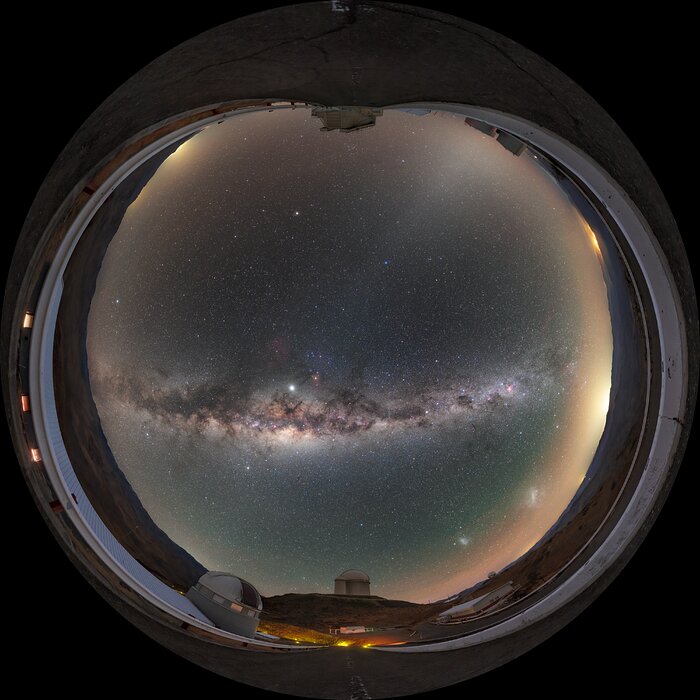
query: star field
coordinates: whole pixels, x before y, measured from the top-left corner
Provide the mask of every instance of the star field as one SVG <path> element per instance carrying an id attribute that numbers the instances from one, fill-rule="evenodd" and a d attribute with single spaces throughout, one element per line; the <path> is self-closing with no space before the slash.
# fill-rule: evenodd
<path id="1" fill-rule="evenodd" d="M 580 215 L 529 151 L 517 157 L 455 115 L 433 113 L 422 116 L 386 109 L 373 127 L 353 133 L 324 132 L 308 109 L 242 114 L 198 132 L 167 159 L 128 210 L 104 260 L 90 312 L 88 338 L 90 379 L 104 430 L 117 461 L 155 522 L 206 566 L 239 574 L 269 595 L 291 591 L 330 592 L 335 575 L 349 567 L 366 570 L 378 595 L 421 601 L 453 594 L 522 554 L 551 526 L 576 491 L 602 431 L 600 399 L 609 388 L 612 345 L 605 287 L 598 260 Z"/>

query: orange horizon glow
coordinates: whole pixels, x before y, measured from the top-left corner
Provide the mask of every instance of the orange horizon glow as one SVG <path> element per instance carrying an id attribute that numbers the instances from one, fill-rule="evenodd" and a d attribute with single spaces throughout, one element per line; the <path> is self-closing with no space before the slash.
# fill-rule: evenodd
<path id="1" fill-rule="evenodd" d="M 579 268 L 575 281 L 582 304 L 581 314 L 587 337 L 594 339 L 586 345 L 572 374 L 569 396 L 566 414 L 559 417 L 561 432 L 554 436 L 545 459 L 547 477 L 543 485 L 534 482 L 531 488 L 523 490 L 521 502 L 511 511 L 501 527 L 490 534 L 486 542 L 468 551 L 468 559 L 475 564 L 460 565 L 466 554 L 461 552 L 441 566 L 449 571 L 438 578 L 429 572 L 414 578 L 414 586 L 410 600 L 421 603 L 443 599 L 486 579 L 491 571 L 499 572 L 536 546 L 565 510 L 583 482 L 603 433 L 609 407 L 612 370 L 612 328 L 602 264 L 601 248 L 589 223 L 570 204 L 570 235 Z M 405 588 L 395 585 L 386 591 L 386 597 L 396 596 L 406 600 Z"/>

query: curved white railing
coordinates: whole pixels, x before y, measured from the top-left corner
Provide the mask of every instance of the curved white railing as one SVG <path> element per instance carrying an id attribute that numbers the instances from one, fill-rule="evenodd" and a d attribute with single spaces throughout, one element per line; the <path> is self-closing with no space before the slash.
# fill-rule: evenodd
<path id="1" fill-rule="evenodd" d="M 593 584 L 620 555 L 646 521 L 666 476 L 680 433 L 686 395 L 688 373 L 685 332 L 679 296 L 662 251 L 639 211 L 614 181 L 584 153 L 542 128 L 504 113 L 462 105 L 413 103 L 388 107 L 384 109 L 437 109 L 475 118 L 504 129 L 566 166 L 591 189 L 622 231 L 642 271 L 652 299 L 664 367 L 662 372 L 660 405 L 653 443 L 643 473 L 628 506 L 602 545 L 591 556 L 585 564 L 556 589 L 529 608 L 500 623 L 456 639 L 410 647 L 373 647 L 378 651 L 400 653 L 440 651 L 474 645 L 507 635 L 553 613 Z M 81 487 L 64 446 L 56 412 L 53 382 L 53 347 L 55 326 L 62 290 L 62 278 L 71 253 L 94 213 L 110 194 L 140 164 L 160 150 L 211 123 L 245 112 L 290 108 L 288 101 L 213 115 L 175 131 L 145 148 L 115 171 L 92 196 L 87 205 L 80 211 L 60 246 L 50 268 L 35 311 L 30 350 L 30 397 L 36 437 L 44 468 L 73 525 L 102 561 L 139 595 L 183 622 L 253 646 L 307 651 L 319 647 L 293 646 L 242 637 L 214 628 L 205 616 L 188 600 L 151 574 L 122 547 L 98 516 Z"/>
<path id="2" fill-rule="evenodd" d="M 120 544 L 98 515 L 84 492 L 71 463 L 62 438 L 55 403 L 53 375 L 53 351 L 55 328 L 63 287 L 63 275 L 71 255 L 93 215 L 119 184 L 145 160 L 164 148 L 209 124 L 225 118 L 226 114 L 217 114 L 173 132 L 144 149 L 117 169 L 95 192 L 72 224 L 60 246 L 49 269 L 35 310 L 31 333 L 29 367 L 29 389 L 33 424 L 43 466 L 57 495 L 74 527 L 105 564 L 122 580 L 145 599 L 183 622 L 256 647 L 279 648 L 283 646 L 291 650 L 319 648 L 299 645 L 290 646 L 239 636 L 217 628 L 190 600 L 165 584 L 142 565 Z M 291 106 L 284 103 L 278 105 L 239 109 L 236 113 L 285 108 Z"/>

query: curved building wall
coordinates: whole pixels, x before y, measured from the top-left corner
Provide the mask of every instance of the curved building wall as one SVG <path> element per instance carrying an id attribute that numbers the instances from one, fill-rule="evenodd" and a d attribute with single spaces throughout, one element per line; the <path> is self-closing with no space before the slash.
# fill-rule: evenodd
<path id="1" fill-rule="evenodd" d="M 368 596 L 370 595 L 370 585 L 369 581 L 359 580 L 348 580 L 340 578 L 335 580 L 334 594 L 339 595 Z"/>
<path id="2" fill-rule="evenodd" d="M 346 582 L 346 595 L 365 596 L 370 596 L 370 585 L 368 581 L 352 580 Z"/>

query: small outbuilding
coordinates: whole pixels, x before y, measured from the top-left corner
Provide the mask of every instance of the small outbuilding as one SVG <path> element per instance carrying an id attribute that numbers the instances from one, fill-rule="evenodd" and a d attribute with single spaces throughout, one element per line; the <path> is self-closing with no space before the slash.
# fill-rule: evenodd
<path id="1" fill-rule="evenodd" d="M 361 596 L 370 596 L 370 580 L 367 574 L 358 570 L 351 569 L 342 572 L 335 580 L 334 594 L 338 595 Z"/>
<path id="2" fill-rule="evenodd" d="M 470 599 L 443 612 L 437 617 L 437 622 L 443 624 L 453 624 L 465 621 L 482 613 L 495 609 L 508 600 L 519 587 L 519 585 L 513 585 L 512 580 L 497 588 L 476 598 Z"/>
<path id="3" fill-rule="evenodd" d="M 210 571 L 203 575 L 195 585 L 191 587 L 187 593 L 187 598 L 218 627 L 226 631 L 243 636 L 253 638 L 256 633 L 262 608 L 262 601 L 259 593 L 250 583 L 229 573 Z"/>

